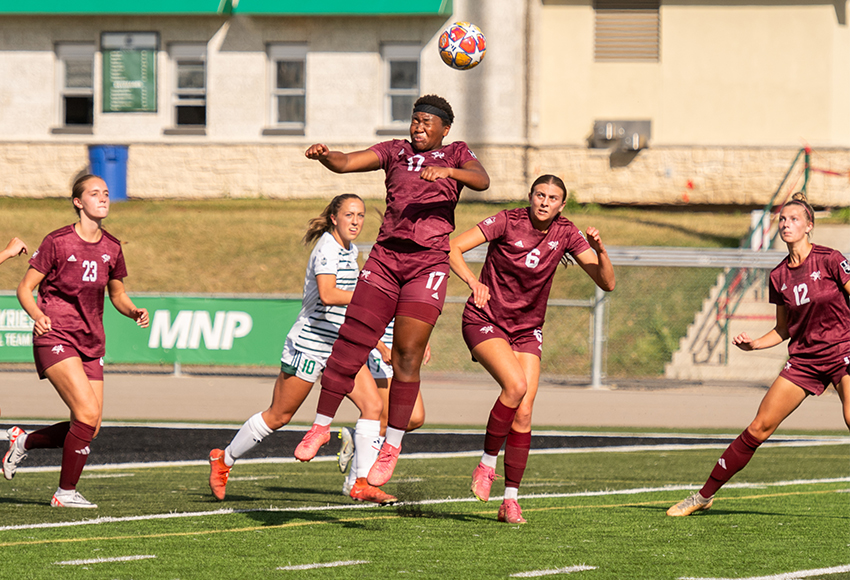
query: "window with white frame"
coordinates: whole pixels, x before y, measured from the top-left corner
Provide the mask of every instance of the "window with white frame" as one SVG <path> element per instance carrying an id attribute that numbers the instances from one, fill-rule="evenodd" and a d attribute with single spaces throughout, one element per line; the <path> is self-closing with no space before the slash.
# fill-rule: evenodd
<path id="1" fill-rule="evenodd" d="M 172 61 L 173 79 L 172 99 L 174 110 L 174 126 L 179 127 L 200 127 L 206 125 L 206 44 L 175 44 L 170 46 L 170 53 Z"/>
<path id="2" fill-rule="evenodd" d="M 391 125 L 409 124 L 413 106 L 419 95 L 419 70 L 421 47 L 417 45 L 403 44 L 384 44 L 381 50 L 385 71 L 385 119 Z"/>
<path id="3" fill-rule="evenodd" d="M 57 73 L 59 92 L 59 118 L 61 126 L 76 127 L 91 127 L 93 123 L 94 97 L 93 90 L 94 60 L 95 48 L 94 44 L 58 44 L 56 48 L 57 58 Z"/>
<path id="4" fill-rule="evenodd" d="M 302 44 L 276 44 L 268 46 L 268 52 L 270 65 L 271 109 L 271 124 L 276 127 L 290 129 L 301 132 L 304 128 L 306 121 L 306 68 L 307 46 Z"/>

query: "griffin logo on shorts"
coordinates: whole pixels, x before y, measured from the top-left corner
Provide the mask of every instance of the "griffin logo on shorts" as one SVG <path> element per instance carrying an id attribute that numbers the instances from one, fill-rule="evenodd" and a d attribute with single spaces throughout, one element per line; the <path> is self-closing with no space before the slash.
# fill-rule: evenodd
<path id="1" fill-rule="evenodd" d="M 371 273 L 371 271 L 363 270 L 360 273 L 360 278 L 364 279 L 364 280 L 369 278 L 369 276 Z"/>
<path id="2" fill-rule="evenodd" d="M 488 325 L 480 328 L 480 332 L 484 334 L 494 333 L 494 328 L 492 325 Z"/>
<path id="3" fill-rule="evenodd" d="M 64 352 L 64 347 L 61 345 L 56 345 L 58 346 L 54 346 L 51 350 L 54 354 L 60 354 Z"/>
<path id="4" fill-rule="evenodd" d="M 791 364 L 789 360 L 785 365 L 784 370 L 786 370 L 786 371 L 790 369 L 792 365 Z"/>

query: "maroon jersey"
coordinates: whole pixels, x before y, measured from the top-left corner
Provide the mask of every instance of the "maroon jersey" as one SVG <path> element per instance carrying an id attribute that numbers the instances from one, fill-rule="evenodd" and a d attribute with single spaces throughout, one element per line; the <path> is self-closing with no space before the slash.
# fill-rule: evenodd
<path id="1" fill-rule="evenodd" d="M 505 210 L 479 223 L 478 227 L 490 243 L 479 281 L 489 287 L 490 299 L 483 309 L 490 319 L 510 335 L 542 326 L 545 318 L 546 305 L 555 272 L 562 257 L 567 253 L 575 256 L 591 248 L 576 226 L 565 217 L 556 217 L 545 234 L 533 227 L 529 208 L 518 208 L 510 210 Z M 476 309 L 471 296 L 465 309 Z"/>
<path id="2" fill-rule="evenodd" d="M 50 233 L 43 241 L 28 263 L 45 276 L 38 288 L 38 305 L 42 312 L 51 319 L 52 331 L 34 338 L 34 346 L 48 346 L 62 343 L 71 345 L 85 355 L 91 357 L 102 357 L 105 352 L 105 338 L 102 320 L 106 285 L 112 279 L 123 279 L 127 274 L 120 241 L 104 230 L 100 242 L 90 243 L 82 240 L 71 225 Z"/>
<path id="3" fill-rule="evenodd" d="M 850 278 L 850 264 L 840 252 L 824 246 L 813 245 L 810 254 L 800 266 L 790 269 L 786 258 L 770 273 L 769 303 L 785 306 L 787 316 L 787 325 L 790 337 L 788 348 L 789 354 L 804 357 L 820 357 L 845 356 L 850 342 L 850 308 L 843 287 Z"/>
<path id="4" fill-rule="evenodd" d="M 476 157 L 464 142 L 457 141 L 433 151 L 416 152 L 408 140 L 393 140 L 374 145 L 370 149 L 376 153 L 386 175 L 385 179 L 387 208 L 377 240 L 381 242 L 391 240 L 411 241 L 424 247 L 446 251 L 450 250 L 448 235 L 454 231 L 454 211 L 463 186 L 456 180 L 449 178 L 429 182 L 420 178 L 420 171 L 427 166 L 459 168 Z"/>

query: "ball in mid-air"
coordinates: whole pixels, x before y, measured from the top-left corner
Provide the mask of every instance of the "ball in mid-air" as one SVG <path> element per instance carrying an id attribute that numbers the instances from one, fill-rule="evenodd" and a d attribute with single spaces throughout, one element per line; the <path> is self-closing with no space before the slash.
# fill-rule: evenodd
<path id="1" fill-rule="evenodd" d="M 438 46 L 441 59 L 450 67 L 460 70 L 469 70 L 478 65 L 484 57 L 486 50 L 486 39 L 480 29 L 475 25 L 468 22 L 455 22 L 447 27 L 439 37 Z"/>

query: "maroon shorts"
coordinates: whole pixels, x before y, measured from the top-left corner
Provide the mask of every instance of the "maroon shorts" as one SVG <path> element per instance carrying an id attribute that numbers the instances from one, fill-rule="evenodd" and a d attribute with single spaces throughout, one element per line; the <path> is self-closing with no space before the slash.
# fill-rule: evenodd
<path id="1" fill-rule="evenodd" d="M 850 365 L 850 357 L 844 356 L 828 359 L 805 359 L 792 356 L 786 363 L 779 375 L 813 395 L 821 395 L 827 389 L 830 384 L 838 385 L 842 378 L 850 373 L 847 369 Z"/>
<path id="2" fill-rule="evenodd" d="M 538 328 L 531 330 L 526 330 L 509 335 L 506 331 L 491 321 L 484 311 L 468 304 L 466 305 L 462 319 L 462 334 L 470 352 L 479 344 L 489 339 L 498 338 L 507 342 L 513 351 L 532 354 L 542 359 L 542 329 Z"/>
<path id="3" fill-rule="evenodd" d="M 85 373 L 88 379 L 92 381 L 103 381 L 103 357 L 89 357 L 85 355 L 72 346 L 65 344 L 58 344 L 53 346 L 33 346 L 35 363 L 37 372 L 40 379 L 45 379 L 45 370 L 63 360 L 74 357 L 81 359 Z"/>
<path id="4" fill-rule="evenodd" d="M 368 284 L 384 293 L 396 304 L 408 303 L 429 305 L 433 308 L 422 309 L 423 316 L 415 316 L 433 325 L 442 309 L 445 301 L 449 274 L 448 254 L 444 251 L 429 249 L 413 244 L 375 244 L 366 262 L 361 270 L 359 281 Z M 410 315 L 417 309 L 403 308 L 399 314 Z"/>

